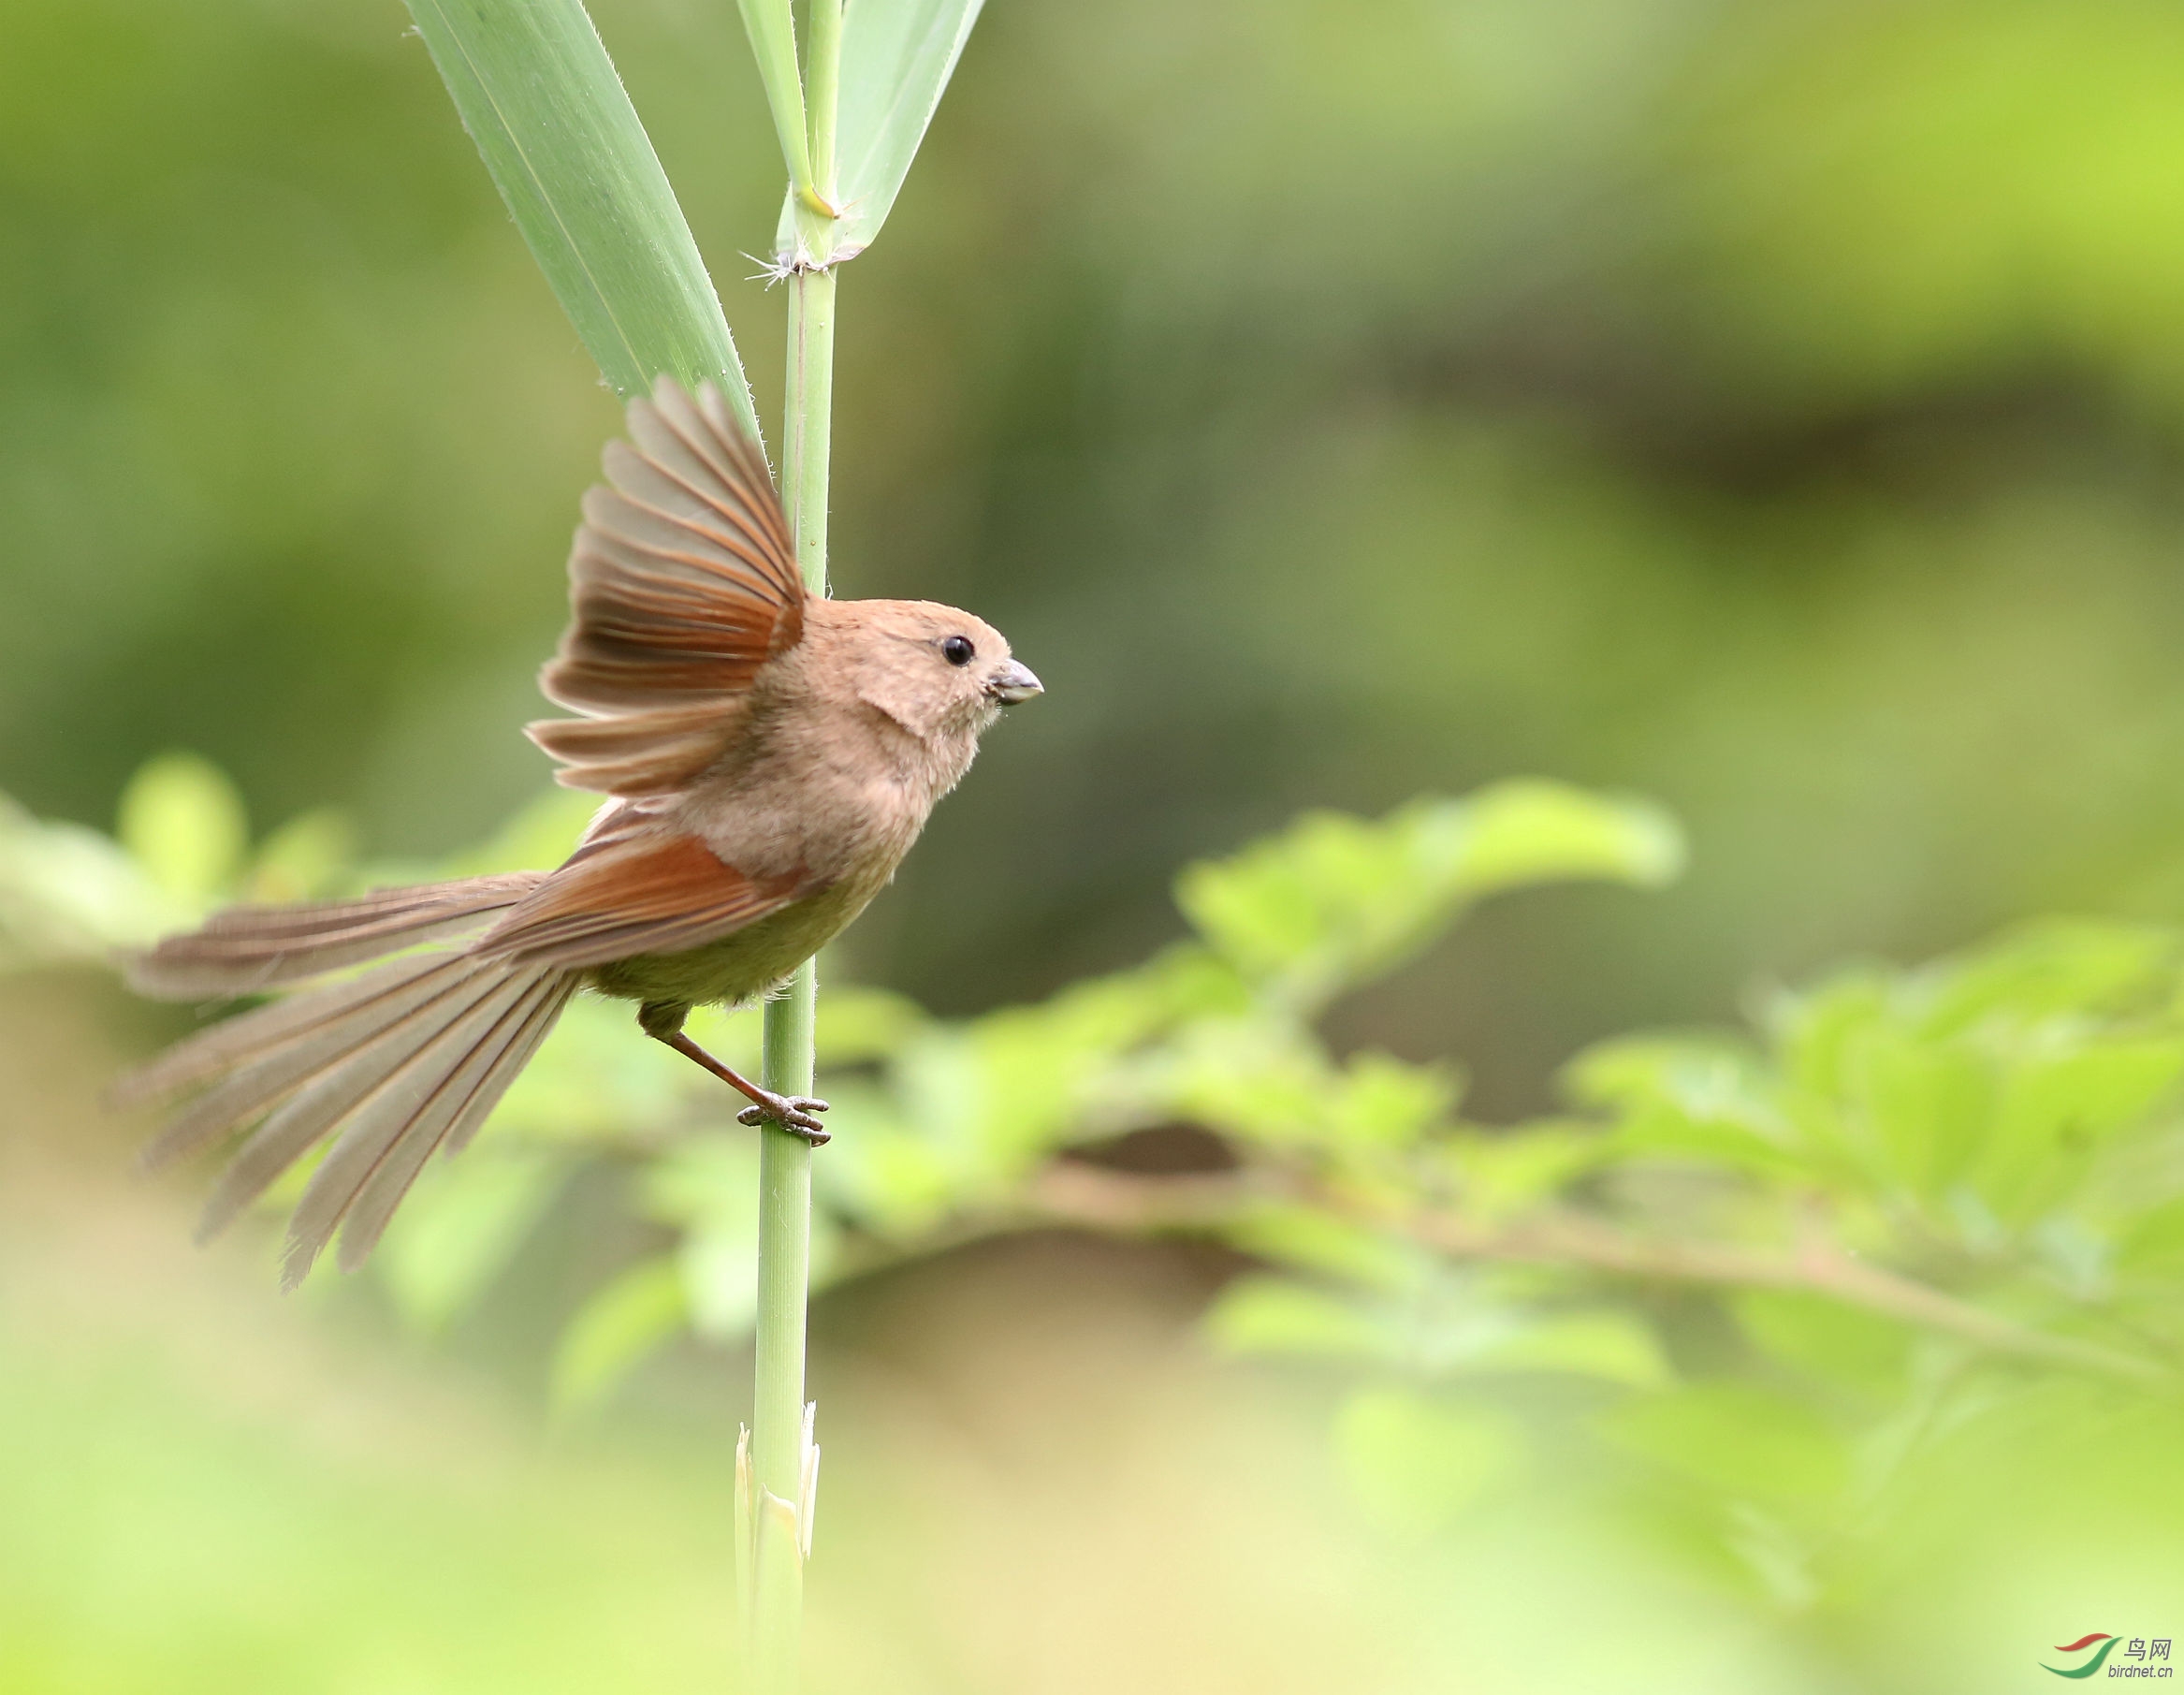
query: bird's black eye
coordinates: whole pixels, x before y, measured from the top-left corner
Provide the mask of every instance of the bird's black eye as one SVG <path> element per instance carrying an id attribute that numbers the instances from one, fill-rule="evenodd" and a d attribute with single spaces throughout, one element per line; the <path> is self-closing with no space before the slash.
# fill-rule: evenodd
<path id="1" fill-rule="evenodd" d="M 941 651 L 948 664 L 959 667 L 968 664 L 976 657 L 976 650 L 971 641 L 966 637 L 959 635 L 948 637 L 941 644 Z"/>

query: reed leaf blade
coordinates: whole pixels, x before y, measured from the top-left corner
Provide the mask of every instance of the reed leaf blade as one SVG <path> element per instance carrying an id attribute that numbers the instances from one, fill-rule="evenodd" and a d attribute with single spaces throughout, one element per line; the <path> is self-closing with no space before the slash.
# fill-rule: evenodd
<path id="1" fill-rule="evenodd" d="M 980 11 L 983 0 L 850 0 L 843 17 L 835 200 L 841 216 L 821 234 L 822 251 L 813 251 L 813 220 L 796 218 L 794 187 L 778 229 L 778 249 L 784 258 L 797 257 L 800 224 L 807 261 L 837 262 L 853 256 L 875 240 L 897 197 Z"/>
<path id="2" fill-rule="evenodd" d="M 759 432 L 747 380 L 721 306 L 674 192 L 581 0 L 408 0 L 416 25 L 509 211 L 571 321 L 612 387 L 624 397 L 648 392 L 657 374 L 669 372 L 689 387 L 712 379 L 755 438 Z"/>
<path id="3" fill-rule="evenodd" d="M 760 74 L 792 183 L 792 197 L 810 192 L 814 183 L 802 73 L 799 66 L 791 0 L 738 0 L 739 9 Z"/>

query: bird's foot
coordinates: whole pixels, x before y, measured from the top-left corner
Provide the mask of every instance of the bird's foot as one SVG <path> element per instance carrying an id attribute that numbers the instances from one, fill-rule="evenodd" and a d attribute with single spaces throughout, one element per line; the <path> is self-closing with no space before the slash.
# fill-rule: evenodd
<path id="1" fill-rule="evenodd" d="M 829 1110 L 829 1103 L 824 1100 L 801 1096 L 791 1097 L 762 1090 L 753 1095 L 754 1103 L 737 1114 L 738 1123 L 753 1127 L 771 1120 L 816 1147 L 830 1140 L 830 1132 L 812 1115 Z"/>
<path id="2" fill-rule="evenodd" d="M 753 1127 L 770 1120 L 817 1147 L 830 1140 L 830 1133 L 813 1115 L 829 1110 L 829 1103 L 811 1097 L 780 1095 L 753 1082 L 703 1049 L 677 1027 L 647 1028 L 647 1032 L 731 1086 L 754 1103 L 737 1114 L 739 1123 Z"/>

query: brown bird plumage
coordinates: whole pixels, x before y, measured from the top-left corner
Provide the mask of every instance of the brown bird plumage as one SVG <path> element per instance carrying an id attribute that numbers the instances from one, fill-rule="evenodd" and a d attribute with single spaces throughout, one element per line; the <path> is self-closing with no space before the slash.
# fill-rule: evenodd
<path id="1" fill-rule="evenodd" d="M 334 1137 L 291 1221 L 284 1279 L 298 1282 L 338 1228 L 344 1270 L 363 1261 L 430 1154 L 466 1144 L 579 990 L 637 1001 L 639 1024 L 750 1097 L 745 1121 L 767 1118 L 819 1142 L 825 1103 L 770 1094 L 695 1046 L 680 1028 L 691 1006 L 759 998 L 850 922 L 890 879 L 938 800 L 961 779 L 1000 706 L 1041 692 L 998 634 L 972 615 L 926 602 L 836 602 L 807 594 L 764 461 L 708 384 L 694 400 L 664 376 L 604 456 L 608 485 L 588 491 L 571 561 L 573 622 L 541 678 L 547 697 L 584 716 L 531 724 L 528 735 L 560 763 L 559 782 L 612 797 L 561 868 L 377 892 L 352 902 L 232 909 L 130 962 L 138 991 L 178 1001 L 246 996 L 368 963 L 370 970 L 269 1002 L 188 1039 L 122 1081 L 124 1103 L 198 1090 L 145 1152 L 165 1164 L 256 1121 L 208 1203 L 203 1232 L 217 1231 L 317 1143 Z"/>

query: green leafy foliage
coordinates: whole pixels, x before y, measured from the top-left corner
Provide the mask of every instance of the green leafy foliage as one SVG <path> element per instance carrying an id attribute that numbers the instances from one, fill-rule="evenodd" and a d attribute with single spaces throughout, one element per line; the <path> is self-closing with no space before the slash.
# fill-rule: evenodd
<path id="1" fill-rule="evenodd" d="M 1671 880 L 1682 863 L 1680 836 L 1663 814 L 1644 803 L 1604 799 L 1546 782 L 1510 782 L 1463 801 L 1421 799 L 1376 823 L 1324 811 L 1308 814 L 1284 833 L 1227 860 L 1192 866 L 1178 879 L 1177 902 L 1207 943 L 1261 990 L 1302 1011 L 1314 1010 L 1333 994 L 1401 964 L 1448 927 L 1468 904 L 1500 890 L 1560 878 L 1594 877 L 1653 886 Z"/>
<path id="2" fill-rule="evenodd" d="M 1781 1604 L 1811 1601 L 1919 1444 L 2059 1373 L 2095 1373 L 2117 1394 L 2169 1395 L 2184 1347 L 2184 934 L 2143 925 L 2049 921 L 1916 970 L 1866 965 L 1768 997 L 1745 1030 L 1618 1038 L 1580 1054 L 1567 1068 L 1568 1113 L 1512 1126 L 1467 1121 L 1455 1067 L 1328 1050 L 1312 1019 L 1338 996 L 1416 956 L 1484 896 L 1578 877 L 1654 885 L 1679 862 L 1675 831 L 1651 808 L 1546 784 L 1507 784 L 1465 801 L 1419 800 L 1377 821 L 1323 813 L 1178 880 L 1192 934 L 1136 967 L 970 1020 L 936 1020 L 895 994 L 830 990 L 822 1037 L 836 1138 L 816 1163 L 815 1284 L 997 1232 L 1055 1224 L 1209 1236 L 1248 1262 L 1206 1313 L 1207 1342 L 1243 1366 L 1329 1381 L 1334 1462 L 1368 1515 L 1403 1535 L 1432 1535 L 1531 1466 L 1540 1441 L 1573 1442 L 1700 1567 Z M 491 1283 L 575 1165 L 622 1165 L 633 1204 L 669 1241 L 604 1281 L 568 1323 L 552 1376 L 559 1403 L 590 1405 L 666 1341 L 735 1339 L 751 1322 L 756 1153 L 705 1078 L 630 1030 L 624 1007 L 580 1001 L 466 1158 L 422 1187 L 381 1256 L 397 1305 L 424 1329 L 444 1325 Z M 121 889 L 96 926 L 185 921 L 182 887 L 266 879 L 322 826 L 289 826 L 251 856 L 224 786 L 197 767 L 167 763 L 134 791 L 127 846 L 14 817 L 0 837 L 0 913 L 33 912 L 57 931 L 88 908 L 41 865 L 80 863 L 82 884 Z M 561 797 L 524 816 L 462 869 L 558 857 L 581 819 Z M 1189 1130 L 1201 1150 L 1178 1176 L 1151 1175 L 1113 1149 Z M 756 1058 L 754 1016 L 704 1014 L 700 1039 L 743 1063 Z"/>
<path id="3" fill-rule="evenodd" d="M 197 756 L 177 753 L 153 758 L 137 772 L 124 791 L 114 837 L 75 825 L 37 820 L 0 795 L 0 970 L 75 961 L 109 962 L 118 951 L 141 946 L 233 898 L 276 900 L 313 898 L 346 887 L 355 875 L 352 840 L 345 819 L 327 810 L 298 815 L 267 836 L 253 852 L 242 800 L 226 775 Z"/>
<path id="4" fill-rule="evenodd" d="M 119 946 L 147 942 L 176 923 L 182 910 L 155 883 L 148 869 L 109 838 L 83 826 L 38 821 L 0 796 L 0 969 L 101 958 Z"/>
<path id="5" fill-rule="evenodd" d="M 1767 1011 L 1763 1045 L 1744 1049 L 1711 1039 L 1607 1044 L 1571 1068 L 1575 1093 L 1612 1113 L 1630 1153 L 1729 1162 L 1813 1188 L 1921 1235 L 1931 1250 L 1999 1266 L 2069 1220 L 2091 1229 L 2134 1197 L 2113 1189 L 2131 1149 L 2167 1128 L 2163 1107 L 2184 1070 L 2184 1011 L 2177 1003 L 2179 952 L 2176 936 L 2141 928 L 2075 923 L 2031 927 L 1967 957 L 1904 973 L 1856 972 L 1779 1000 Z"/>
<path id="6" fill-rule="evenodd" d="M 633 1366 L 662 1343 L 681 1333 L 691 1319 L 684 1276 L 672 1258 L 659 1257 L 633 1264 L 590 1295 L 565 1328 L 556 1353 L 552 1374 L 552 1394 L 556 1406 L 567 1411 L 595 1403 L 625 1377 Z"/>

